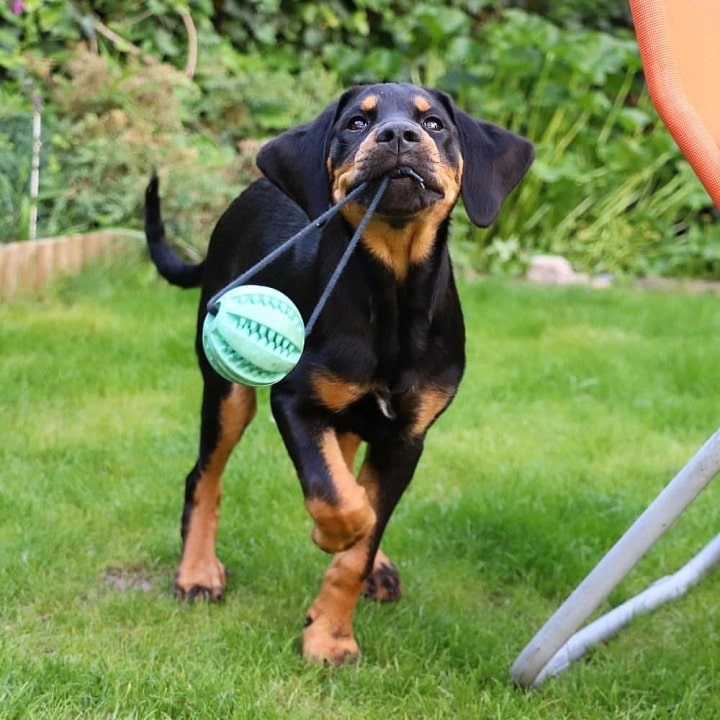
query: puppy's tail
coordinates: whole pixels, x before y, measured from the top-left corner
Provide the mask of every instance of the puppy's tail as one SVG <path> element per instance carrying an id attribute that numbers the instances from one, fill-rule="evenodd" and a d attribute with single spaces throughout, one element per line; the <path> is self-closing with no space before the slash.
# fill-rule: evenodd
<path id="1" fill-rule="evenodd" d="M 202 281 L 204 266 L 204 260 L 197 264 L 192 264 L 184 262 L 171 246 L 166 236 L 164 224 L 161 217 L 158 177 L 154 171 L 145 192 L 145 231 L 148 249 L 152 260 L 161 275 L 170 283 L 183 288 L 190 288 L 199 286 Z"/>

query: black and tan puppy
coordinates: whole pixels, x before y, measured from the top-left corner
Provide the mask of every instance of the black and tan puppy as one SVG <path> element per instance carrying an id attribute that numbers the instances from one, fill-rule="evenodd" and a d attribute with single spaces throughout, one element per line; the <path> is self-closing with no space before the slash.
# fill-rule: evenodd
<path id="1" fill-rule="evenodd" d="M 427 430 L 455 396 L 464 369 L 464 326 L 447 245 L 450 212 L 460 196 L 473 223 L 487 227 L 533 160 L 533 147 L 526 139 L 461 112 L 443 93 L 405 84 L 382 84 L 351 88 L 313 121 L 284 133 L 264 146 L 256 160 L 264 175 L 233 201 L 214 229 L 205 260 L 198 265 L 183 264 L 169 247 L 160 217 L 157 181 L 151 182 L 146 195 L 146 233 L 152 257 L 163 277 L 180 286 L 202 285 L 196 346 L 204 380 L 199 456 L 187 479 L 182 523 L 183 553 L 175 585 L 180 596 L 219 598 L 225 589 L 226 572 L 215 551 L 222 473 L 231 452 L 256 411 L 255 390 L 225 381 L 212 370 L 203 354 L 200 336 L 207 302 L 212 295 L 364 181 L 370 181 L 366 193 L 251 281 L 277 288 L 293 298 L 306 322 L 382 177 L 392 178 L 374 215 L 307 341 L 299 365 L 271 390 L 272 411 L 301 483 L 307 509 L 314 522 L 313 541 L 334 557 L 315 600 L 306 615 L 302 649 L 306 658 L 340 663 L 359 654 L 352 627 L 354 608 L 362 593 L 381 600 L 400 597 L 398 572 L 378 547 L 385 528 L 420 459 Z M 353 471 L 356 452 L 363 441 L 367 446 L 357 477 Z"/>

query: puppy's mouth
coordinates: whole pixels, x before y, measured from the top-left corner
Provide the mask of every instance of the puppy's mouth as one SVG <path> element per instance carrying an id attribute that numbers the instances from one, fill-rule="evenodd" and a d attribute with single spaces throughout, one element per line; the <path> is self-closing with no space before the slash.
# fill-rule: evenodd
<path id="1" fill-rule="evenodd" d="M 412 168 L 408 166 L 401 166 L 394 169 L 388 174 L 391 180 L 395 180 L 404 178 L 408 178 L 418 183 L 422 190 L 426 190 L 426 183 L 424 178 Z"/>
<path id="2" fill-rule="evenodd" d="M 377 206 L 377 213 L 389 218 L 408 219 L 430 206 L 444 199 L 444 192 L 428 177 L 410 165 L 400 165 L 391 169 L 374 173 L 368 178 L 359 177 L 355 187 L 365 180 L 368 188 L 359 196 L 359 204 L 367 206 L 375 195 L 382 179 L 386 176 L 390 181 Z"/>

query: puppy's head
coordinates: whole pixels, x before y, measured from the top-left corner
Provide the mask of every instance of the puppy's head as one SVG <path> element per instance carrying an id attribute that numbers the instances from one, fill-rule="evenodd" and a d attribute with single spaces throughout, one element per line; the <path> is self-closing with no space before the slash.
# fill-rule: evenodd
<path id="1" fill-rule="evenodd" d="M 286 132 L 264 146 L 258 156 L 258 165 L 265 175 L 300 205 L 312 219 L 325 211 L 330 203 L 341 199 L 361 183 L 368 182 L 368 188 L 357 201 L 360 206 L 368 204 L 382 176 L 390 176 L 390 183 L 378 206 L 378 213 L 395 225 L 431 211 L 441 218 L 448 215 L 461 193 L 470 219 L 479 226 L 488 226 L 498 213 L 506 196 L 525 174 L 534 157 L 532 145 L 522 137 L 481 120 L 476 120 L 458 109 L 445 93 L 405 84 L 377 84 L 357 87 L 349 90 L 312 122 Z"/>
<path id="2" fill-rule="evenodd" d="M 332 197 L 336 203 L 360 184 L 367 182 L 368 188 L 358 201 L 360 205 L 366 205 L 375 192 L 380 179 L 388 175 L 390 182 L 380 201 L 378 213 L 397 223 L 414 217 L 431 207 L 441 216 L 448 215 L 460 194 L 463 163 L 458 130 L 445 105 L 425 89 L 404 85 L 387 84 L 361 88 L 351 95 L 346 95 L 343 109 L 339 111 L 331 132 L 327 156 L 327 167 Z"/>

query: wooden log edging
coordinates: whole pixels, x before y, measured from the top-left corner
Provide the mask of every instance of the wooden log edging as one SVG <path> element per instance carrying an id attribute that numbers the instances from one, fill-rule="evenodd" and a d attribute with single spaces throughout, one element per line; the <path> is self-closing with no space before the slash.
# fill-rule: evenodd
<path id="1" fill-rule="evenodd" d="M 54 280 L 66 276 L 77 275 L 89 261 L 109 261 L 116 257 L 131 246 L 135 246 L 143 237 L 142 233 L 129 230 L 106 230 L 31 241 L 12 242 L 0 245 L 0 301 L 8 302 L 18 297 L 28 296 L 37 293 Z"/>

